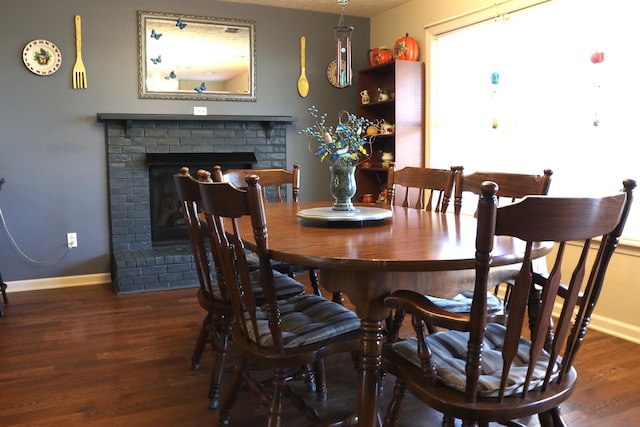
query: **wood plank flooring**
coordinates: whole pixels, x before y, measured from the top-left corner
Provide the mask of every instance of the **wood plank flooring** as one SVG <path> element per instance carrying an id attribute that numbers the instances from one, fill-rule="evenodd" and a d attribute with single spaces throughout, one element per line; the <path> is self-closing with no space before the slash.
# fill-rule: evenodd
<path id="1" fill-rule="evenodd" d="M 192 427 L 217 425 L 217 413 L 207 409 L 207 392 L 212 361 L 210 349 L 204 354 L 200 371 L 190 370 L 191 353 L 204 314 L 198 305 L 194 289 L 116 296 L 109 285 L 101 285 L 9 294 L 10 304 L 5 307 L 5 317 L 0 319 L 0 426 L 167 426 Z M 592 426 L 627 427 L 640 425 L 640 346 L 590 330 L 577 363 L 579 382 L 573 397 L 562 409 L 569 426 L 588 427 Z M 355 409 L 355 386 L 357 379 L 351 363 L 347 358 L 334 358 L 327 361 L 329 401 L 317 404 L 319 413 L 327 415 Z M 264 426 L 266 410 L 251 393 L 243 390 L 232 416 L 232 426 Z M 409 396 L 401 427 L 436 426 L 440 424 L 440 415 L 419 404 Z M 286 426 L 302 426 L 310 424 L 287 403 Z M 389 378 L 382 399 L 386 403 L 393 384 Z M 537 426 L 537 420 L 531 420 L 530 425 Z"/>

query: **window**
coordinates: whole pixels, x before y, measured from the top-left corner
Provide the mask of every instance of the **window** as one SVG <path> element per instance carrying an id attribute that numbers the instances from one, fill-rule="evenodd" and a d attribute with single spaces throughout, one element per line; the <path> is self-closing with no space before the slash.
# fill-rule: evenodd
<path id="1" fill-rule="evenodd" d="M 622 178 L 632 178 L 640 181 L 640 163 L 636 153 L 640 144 L 640 56 L 637 52 L 640 28 L 636 23 L 631 3 L 624 0 L 554 0 L 547 3 L 439 34 L 427 28 L 434 40 L 431 49 L 431 108 L 429 144 L 430 167 L 446 167 L 460 163 L 468 173 L 477 170 L 498 170 L 541 174 L 546 167 L 554 171 L 550 194 L 597 194 L 621 187 Z M 640 241 L 640 206 L 634 206 L 624 235 L 628 238 Z M 604 62 L 594 64 L 590 58 L 594 52 L 604 52 Z"/>

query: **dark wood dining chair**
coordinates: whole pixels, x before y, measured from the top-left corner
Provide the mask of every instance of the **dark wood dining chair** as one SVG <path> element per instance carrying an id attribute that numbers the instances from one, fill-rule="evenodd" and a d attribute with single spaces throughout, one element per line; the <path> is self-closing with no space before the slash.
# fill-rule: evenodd
<path id="1" fill-rule="evenodd" d="M 455 178 L 454 205 L 454 213 L 457 215 L 461 213 L 464 193 L 468 193 L 474 195 L 473 202 L 473 207 L 476 204 L 482 183 L 486 181 L 492 181 L 496 183 L 500 186 L 500 192 L 499 199 L 502 203 L 506 202 L 513 202 L 528 195 L 547 195 L 550 187 L 553 171 L 549 169 L 545 169 L 542 175 L 491 171 L 478 171 L 466 174 L 465 175 L 463 166 L 453 166 L 452 170 L 456 172 Z"/>
<path id="2" fill-rule="evenodd" d="M 246 177 L 251 174 L 256 174 L 260 176 L 263 201 L 264 203 L 275 202 L 281 202 L 287 198 L 287 187 L 290 187 L 290 201 L 297 202 L 300 194 L 300 164 L 294 164 L 291 170 L 281 168 L 255 169 L 229 169 L 225 171 L 218 165 L 214 166 L 213 171 L 213 180 L 219 182 L 227 182 L 232 183 L 241 189 L 246 186 Z M 316 295 L 321 295 L 317 272 L 314 268 L 305 266 L 295 265 L 278 261 L 274 261 L 272 267 L 279 271 L 290 275 L 290 277 L 295 277 L 295 274 L 301 272 L 308 272 L 310 283 Z M 338 292 L 333 294 L 334 301 L 338 302 L 342 302 L 342 294 Z"/>
<path id="3" fill-rule="evenodd" d="M 387 204 L 399 204 L 400 206 L 445 213 L 448 208 L 454 188 L 454 175 L 457 170 L 416 167 L 406 167 L 397 171 L 392 164 L 388 169 L 387 180 Z M 397 199 L 400 194 L 402 203 Z"/>
<path id="4" fill-rule="evenodd" d="M 444 169 L 417 167 L 406 167 L 397 171 L 394 165 L 390 165 L 387 174 L 387 205 L 397 204 L 407 208 L 412 208 L 440 213 L 446 213 L 453 193 L 455 178 L 458 169 Z M 404 314 L 401 310 L 388 317 L 386 329 L 388 335 L 395 336 L 401 328 Z"/>
<path id="5" fill-rule="evenodd" d="M 547 195 L 550 187 L 553 170 L 545 169 L 542 175 L 532 174 L 500 172 L 475 172 L 465 175 L 463 166 L 452 166 L 452 170 L 455 174 L 454 214 L 461 215 L 463 194 L 472 195 L 475 206 L 483 182 L 488 181 L 494 182 L 500 186 L 498 200 L 501 205 L 512 203 L 528 195 Z M 518 264 L 494 268 L 490 272 L 489 283 L 493 284 L 487 297 L 491 316 L 501 316 L 507 312 L 512 288 L 511 284 L 519 269 Z M 445 309 L 452 310 L 462 313 L 469 313 L 474 292 L 467 291 L 450 298 L 433 299 L 433 302 Z M 542 258 L 534 261 L 537 269 L 546 271 L 546 260 Z"/>
<path id="6" fill-rule="evenodd" d="M 213 166 L 213 180 L 232 183 L 240 188 L 246 187 L 246 177 L 250 174 L 254 173 L 259 175 L 261 179 L 262 196 L 265 203 L 273 202 L 281 202 L 289 197 L 286 195 L 290 193 L 290 201 L 297 202 L 300 194 L 300 164 L 294 164 L 291 170 L 280 168 L 237 169 L 228 169 L 223 171 L 220 165 Z M 287 191 L 288 186 L 291 192 Z"/>
<path id="7" fill-rule="evenodd" d="M 304 414 L 315 423 L 323 425 L 316 411 L 289 387 L 290 373 L 301 366 L 314 365 L 318 378 L 324 378 L 324 358 L 335 353 L 354 352 L 359 349 L 360 321 L 356 314 L 344 306 L 314 294 L 303 294 L 284 300 L 277 299 L 274 290 L 274 279 L 268 242 L 268 225 L 265 217 L 261 186 L 257 175 L 248 175 L 243 189 L 228 182 L 199 183 L 212 249 L 221 261 L 224 278 L 229 290 L 235 321 L 232 328 L 232 338 L 241 355 L 234 367 L 233 376 L 224 392 L 219 412 L 219 425 L 228 425 L 232 409 L 242 381 L 252 381 L 246 374 L 247 367 L 254 366 L 273 370 L 271 396 L 262 396 L 261 401 L 269 402 L 268 426 L 275 427 L 286 425 L 282 420 L 282 399 L 288 396 Z M 257 304 L 250 280 L 251 270 L 248 263 L 244 239 L 255 243 L 253 249 L 259 260 L 259 270 L 264 302 L 261 306 Z M 242 236 L 237 222 L 244 217 L 250 219 L 253 233 Z M 336 420 L 330 420 L 327 425 L 338 425 Z M 251 387 L 255 392 L 259 387 Z"/>
<path id="8" fill-rule="evenodd" d="M 499 186 L 492 182 L 483 182 L 481 196 L 478 204 L 474 296 L 470 314 L 450 313 L 433 304 L 428 297 L 410 290 L 399 290 L 385 298 L 385 305 L 411 314 L 416 337 L 389 343 L 382 348 L 383 369 L 397 378 L 393 396 L 385 418 L 385 426 L 396 426 L 402 413 L 401 402 L 407 390 L 422 402 L 444 414 L 443 426 L 454 426 L 454 419 L 463 419 L 463 426 L 487 425 L 492 422 L 513 426 L 522 425 L 513 420 L 537 415 L 542 426 L 565 426 L 560 413 L 560 405 L 568 399 L 576 385 L 577 375 L 573 363 L 583 341 L 593 311 L 601 291 L 610 259 L 616 248 L 630 209 L 635 181 L 625 179 L 623 192 L 603 197 L 569 197 L 529 196 L 509 206 L 498 206 Z M 486 297 L 494 236 L 512 236 L 525 242 L 525 255 L 512 292 L 509 314 L 505 324 L 487 322 Z M 537 242 L 556 242 L 557 248 L 549 275 L 544 277 L 536 275 L 531 268 L 533 246 Z M 522 335 L 524 322 L 533 304 L 535 308 L 529 339 Z M 581 246 L 581 255 L 575 259 L 564 253 L 568 244 Z M 434 334 L 424 335 L 425 322 L 441 326 L 447 329 Z M 544 287 L 539 299 L 531 302 L 530 291 L 536 284 Z M 556 305 L 560 306 L 557 317 L 552 313 Z"/>
<path id="9" fill-rule="evenodd" d="M 233 318 L 231 304 L 224 281 L 218 280 L 222 275 L 219 262 L 207 248 L 204 237 L 206 233 L 199 217 L 201 200 L 198 181 L 211 181 L 209 172 L 202 170 L 198 171 L 197 180 L 191 176 L 187 167 L 183 167 L 179 174 L 174 175 L 174 180 L 190 242 L 199 284 L 197 296 L 199 304 L 206 312 L 192 356 L 192 369 L 196 370 L 200 368 L 200 361 L 207 343 L 211 343 L 214 353 L 214 361 L 210 387 L 208 395 L 210 408 L 214 410 L 218 406 L 224 359 L 227 353 L 231 324 Z M 275 284 L 277 297 L 287 297 L 304 292 L 304 285 L 280 273 L 274 273 L 276 277 Z M 256 289 L 255 297 L 262 299 L 259 287 L 259 274 L 255 273 L 250 277 Z"/>

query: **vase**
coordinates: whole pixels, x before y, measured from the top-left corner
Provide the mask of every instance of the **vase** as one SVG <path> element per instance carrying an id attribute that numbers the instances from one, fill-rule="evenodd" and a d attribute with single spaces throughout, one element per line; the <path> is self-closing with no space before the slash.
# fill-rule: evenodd
<path id="1" fill-rule="evenodd" d="M 345 165 L 335 164 L 330 167 L 331 174 L 330 191 L 334 199 L 334 205 L 332 209 L 336 211 L 351 211 L 355 210 L 351 200 L 355 195 L 357 190 L 355 176 L 356 167 L 352 165 Z"/>

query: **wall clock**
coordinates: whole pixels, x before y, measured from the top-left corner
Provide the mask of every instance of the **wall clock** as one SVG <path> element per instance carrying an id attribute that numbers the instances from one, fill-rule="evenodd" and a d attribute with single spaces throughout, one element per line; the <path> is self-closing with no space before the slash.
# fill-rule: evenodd
<path id="1" fill-rule="evenodd" d="M 36 74 L 44 76 L 50 75 L 54 73 L 59 69 L 62 60 L 61 53 L 57 46 L 51 42 L 46 40 L 33 40 L 24 47 L 23 54 L 23 61 L 26 67 L 31 71 Z"/>
<path id="2" fill-rule="evenodd" d="M 343 76 L 343 82 L 339 82 L 337 78 L 337 62 L 338 61 L 334 60 L 329 63 L 327 70 L 327 77 L 332 85 L 338 88 L 343 88 L 347 85 L 342 83 L 345 81 Z M 344 75 L 346 68 L 346 62 L 342 59 L 342 71 Z"/>

